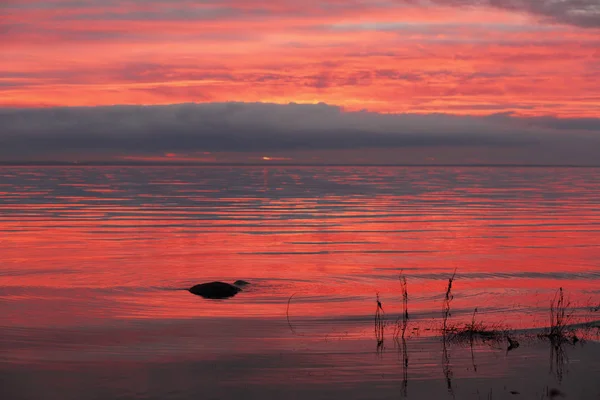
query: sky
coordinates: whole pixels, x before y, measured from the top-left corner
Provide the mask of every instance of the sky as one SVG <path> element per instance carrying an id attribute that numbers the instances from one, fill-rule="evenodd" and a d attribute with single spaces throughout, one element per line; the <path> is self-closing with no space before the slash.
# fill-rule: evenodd
<path id="1" fill-rule="evenodd" d="M 600 96 L 600 3 L 594 0 L 210 0 L 2 0 L 0 8 L 0 161 L 78 160 L 172 160 L 202 162 L 276 162 L 499 163 L 600 164 Z"/>

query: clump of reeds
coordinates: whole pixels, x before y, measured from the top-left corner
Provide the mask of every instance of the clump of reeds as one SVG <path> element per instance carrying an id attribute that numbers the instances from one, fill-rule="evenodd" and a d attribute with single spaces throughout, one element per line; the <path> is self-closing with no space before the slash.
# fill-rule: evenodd
<path id="1" fill-rule="evenodd" d="M 473 344 L 474 340 L 493 341 L 499 341 L 503 339 L 508 335 L 507 331 L 497 326 L 492 327 L 476 321 L 477 308 L 474 309 L 471 321 L 463 326 L 454 326 L 450 327 L 448 323 L 448 319 L 451 315 L 451 303 L 454 297 L 452 291 L 453 282 L 456 275 L 456 269 L 449 279 L 444 297 L 443 305 L 442 338 L 459 342 L 464 341 Z"/>
<path id="2" fill-rule="evenodd" d="M 480 336 L 485 337 L 492 331 L 488 331 L 482 322 L 477 322 L 475 317 L 478 311 L 478 308 L 475 308 L 473 312 L 471 322 L 463 326 L 465 327 L 460 328 L 455 331 L 455 336 L 459 337 L 462 336 L 468 338 L 472 343 L 476 336 Z"/>
<path id="3" fill-rule="evenodd" d="M 568 315 L 567 314 L 567 308 L 570 304 L 569 302 L 565 301 L 562 286 L 554 297 L 551 303 L 550 312 L 550 335 L 561 335 L 563 334 L 567 324 Z"/>
<path id="4" fill-rule="evenodd" d="M 456 268 L 453 274 L 449 279 L 445 294 L 443 305 L 443 314 L 442 335 L 446 335 L 448 328 L 447 321 L 450 316 L 450 304 L 453 299 L 452 288 L 452 284 L 456 274 Z"/>
<path id="5" fill-rule="evenodd" d="M 409 317 L 408 310 L 408 302 L 407 281 L 405 276 L 401 272 L 399 279 L 401 287 L 402 297 L 402 313 L 396 321 L 396 324 L 394 328 L 394 338 L 397 339 L 401 335 L 402 339 L 404 339 Z"/>
<path id="6" fill-rule="evenodd" d="M 497 326 L 488 326 L 480 321 L 476 321 L 476 315 L 478 312 L 478 308 L 475 308 L 473 312 L 471 322 L 461 327 L 457 327 L 447 330 L 446 335 L 449 340 L 461 342 L 463 341 L 468 342 L 472 345 L 475 340 L 490 341 L 500 341 L 509 336 L 508 335 L 507 331 Z M 517 346 L 513 346 L 514 349 Z"/>
<path id="7" fill-rule="evenodd" d="M 381 301 L 380 302 L 379 293 L 376 293 L 376 308 L 374 324 L 374 328 L 376 339 L 377 339 L 378 347 L 383 344 L 384 339 L 385 323 L 385 316 Z"/>
<path id="8" fill-rule="evenodd" d="M 480 330 L 482 325 L 482 323 L 476 323 L 475 320 L 475 316 L 478 311 L 478 308 L 475 308 L 472 315 L 472 319 L 470 324 L 465 326 L 469 332 L 476 332 Z"/>
<path id="9" fill-rule="evenodd" d="M 570 311 L 570 301 L 566 300 L 564 294 L 562 286 L 556 293 L 550 305 L 550 326 L 543 335 L 553 341 L 560 342 L 565 341 L 572 333 L 569 326 L 572 316 L 572 311 Z M 572 339 L 576 339 L 575 335 Z"/>

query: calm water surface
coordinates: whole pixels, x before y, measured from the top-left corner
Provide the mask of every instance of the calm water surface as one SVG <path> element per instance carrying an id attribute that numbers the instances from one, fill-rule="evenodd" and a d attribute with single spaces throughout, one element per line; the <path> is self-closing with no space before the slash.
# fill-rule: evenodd
<path id="1" fill-rule="evenodd" d="M 473 349 L 457 344 L 443 351 L 438 335 L 446 282 L 456 269 L 450 322 L 457 325 L 471 320 L 475 307 L 477 320 L 490 326 L 526 331 L 548 325 L 550 302 L 560 286 L 570 299 L 574 322 L 592 322 L 600 319 L 594 307 L 600 305 L 600 168 L 258 167 L 0 167 L 0 386 L 9 399 L 63 399 L 312 398 L 514 398 L 549 398 L 549 388 L 558 388 L 574 399 L 600 399 L 600 349 L 594 337 L 564 350 L 558 363 L 552 347 L 534 340 L 509 353 L 503 343 L 477 343 Z M 395 344 L 388 326 L 385 344 L 377 350 L 373 329 L 376 293 L 380 296 L 387 319 L 391 324 L 401 312 L 400 272 L 408 281 L 410 321 L 405 346 Z M 231 300 L 210 302 L 183 290 L 206 280 L 247 280 L 253 284 Z"/>

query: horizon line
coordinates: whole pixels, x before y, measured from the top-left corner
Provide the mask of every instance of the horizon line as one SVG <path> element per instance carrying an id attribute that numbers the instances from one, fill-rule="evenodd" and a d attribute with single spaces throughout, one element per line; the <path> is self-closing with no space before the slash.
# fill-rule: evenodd
<path id="1" fill-rule="evenodd" d="M 50 167 L 85 167 L 89 166 L 124 167 L 144 167 L 148 166 L 165 167 L 225 167 L 229 166 L 242 167 L 502 167 L 507 168 L 511 167 L 532 168 L 600 168 L 600 164 L 531 164 L 483 163 L 433 163 L 429 164 L 417 163 L 400 163 L 396 164 L 388 163 L 252 163 L 234 162 L 212 163 L 186 162 L 158 162 L 154 161 L 150 162 L 136 161 L 125 162 L 121 161 L 95 161 L 79 162 L 57 161 L 0 161 L 0 167 L 27 167 L 31 166 Z"/>

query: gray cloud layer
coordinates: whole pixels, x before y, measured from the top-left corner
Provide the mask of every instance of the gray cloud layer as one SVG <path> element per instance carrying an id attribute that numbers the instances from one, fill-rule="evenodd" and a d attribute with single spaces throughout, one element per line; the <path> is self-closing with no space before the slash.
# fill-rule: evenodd
<path id="1" fill-rule="evenodd" d="M 471 7 L 484 6 L 493 7 L 510 11 L 521 12 L 539 16 L 550 22 L 567 24 L 585 27 L 600 28 L 600 2 L 597 0 L 432 0 L 433 3 L 456 6 L 464 6 Z M 406 3 L 415 3 L 415 0 L 399 0 Z M 424 2 L 416 0 L 421 3 Z"/>
<path id="2" fill-rule="evenodd" d="M 0 109 L 0 160 L 60 159 L 64 153 L 79 154 L 83 159 L 88 154 L 118 155 L 131 154 L 153 155 L 168 152 L 276 152 L 375 149 L 394 150 L 443 148 L 448 154 L 463 148 L 479 148 L 484 152 L 531 152 L 533 162 L 541 160 L 535 152 L 553 152 L 557 161 L 573 162 L 561 157 L 566 152 L 585 163 L 592 163 L 600 158 L 600 119 L 559 119 L 551 117 L 521 118 L 500 114 L 484 117 L 442 115 L 393 114 L 389 115 L 366 112 L 345 112 L 337 107 L 320 104 L 315 105 L 248 103 L 208 103 L 204 104 L 182 104 L 162 106 L 120 106 L 31 109 Z"/>
<path id="3" fill-rule="evenodd" d="M 24 9 L 33 8 L 53 9 L 70 8 L 68 15 L 58 15 L 57 19 L 132 20 L 209 20 L 233 18 L 240 19 L 253 18 L 312 15 L 320 13 L 338 13 L 344 10 L 389 7 L 389 2 L 370 2 L 369 0 L 346 2 L 326 0 L 306 0 L 302 2 L 290 2 L 286 0 L 274 0 L 270 2 L 253 2 L 253 0 L 182 0 L 130 0 L 126 2 L 110 0 L 83 0 L 79 1 L 65 0 L 19 2 L 14 0 L 9 0 L 0 6 L 12 9 Z M 392 2 L 409 5 L 428 6 L 435 4 L 459 7 L 490 7 L 535 15 L 549 22 L 596 28 L 600 28 L 600 3 L 596 0 L 392 0 Z M 123 7 L 131 4 L 137 7 L 119 12 L 112 11 L 117 7 Z M 94 13 L 86 12 L 94 9 Z M 104 9 L 109 11 L 97 12 Z M 242 3 L 246 7 L 239 7 Z"/>

